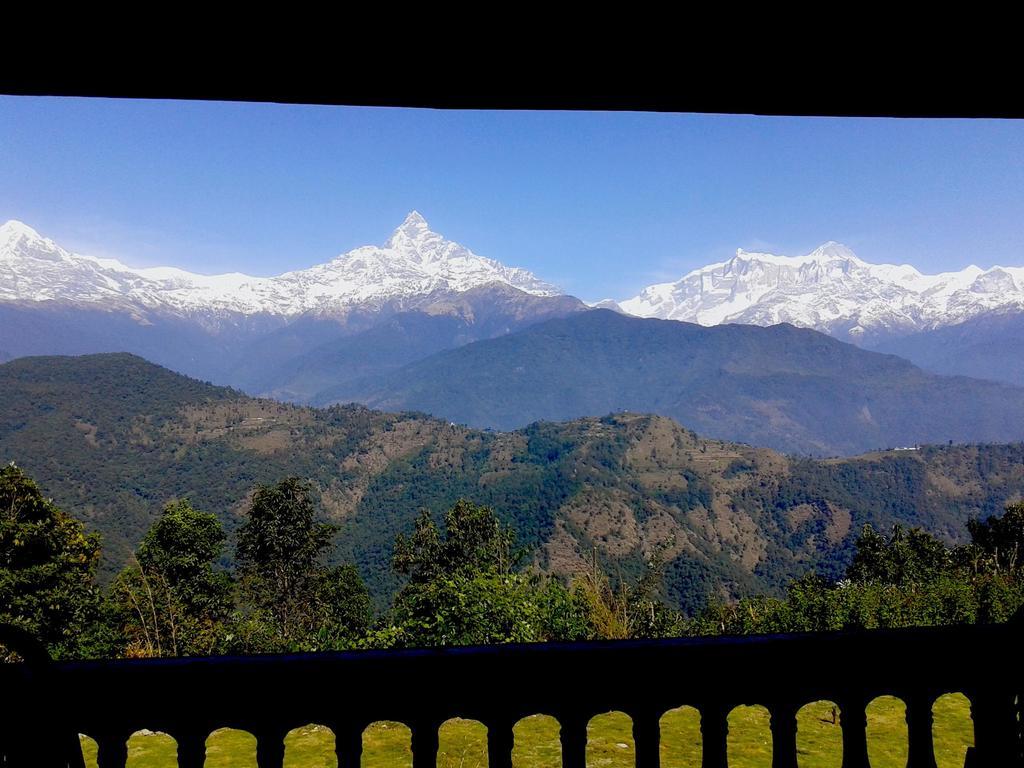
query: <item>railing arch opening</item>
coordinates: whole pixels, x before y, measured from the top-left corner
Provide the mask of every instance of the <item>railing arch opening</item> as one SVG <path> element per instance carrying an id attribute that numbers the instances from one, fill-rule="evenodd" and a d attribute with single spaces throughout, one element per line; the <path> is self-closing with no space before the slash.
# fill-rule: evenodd
<path id="1" fill-rule="evenodd" d="M 142 729 L 133 733 L 127 741 L 127 768 L 175 768 L 178 764 L 178 744 L 174 737 L 164 732 Z"/>
<path id="2" fill-rule="evenodd" d="M 932 705 L 932 732 L 937 768 L 960 768 L 964 766 L 968 748 L 974 745 L 975 740 L 974 725 L 971 715 L 971 701 L 962 693 L 950 693 L 939 696 Z"/>
<path id="3" fill-rule="evenodd" d="M 535 714 L 520 719 L 513 727 L 514 744 L 512 754 L 513 768 L 562 768 L 562 753 L 560 737 L 560 722 L 550 715 Z"/>
<path id="4" fill-rule="evenodd" d="M 761 705 L 740 705 L 730 711 L 728 718 L 727 754 L 729 768 L 769 768 L 772 764 L 772 747 L 771 716 L 769 710 Z"/>
<path id="5" fill-rule="evenodd" d="M 98 743 L 95 739 L 85 734 L 79 734 L 79 740 L 86 768 L 98 768 L 98 752 L 99 748 Z"/>
<path id="6" fill-rule="evenodd" d="M 840 768 L 842 763 L 843 742 L 840 709 L 837 703 L 829 700 L 821 700 L 805 704 L 796 713 L 797 728 L 796 743 L 797 765 L 801 768 Z"/>
<path id="7" fill-rule="evenodd" d="M 233 728 L 221 728 L 210 733 L 206 740 L 206 755 L 204 768 L 257 768 L 257 738 L 250 732 Z"/>
<path id="8" fill-rule="evenodd" d="M 412 730 L 408 725 L 395 721 L 376 721 L 365 728 L 362 733 L 361 768 L 412 768 L 413 763 L 412 742 Z"/>
<path id="9" fill-rule="evenodd" d="M 700 766 L 702 762 L 701 716 L 699 710 L 692 706 L 681 706 L 665 712 L 659 720 L 660 744 L 660 768 L 687 768 Z"/>
<path id="10" fill-rule="evenodd" d="M 335 749 L 336 739 L 334 731 L 328 726 L 320 724 L 310 724 L 289 730 L 284 739 L 284 768 L 338 768 L 338 761 Z"/>
<path id="11" fill-rule="evenodd" d="M 870 701 L 865 710 L 866 720 L 867 749 L 871 768 L 906 768 L 908 762 L 909 744 L 906 716 L 906 703 L 900 698 L 890 695 L 882 695 Z"/>
<path id="12" fill-rule="evenodd" d="M 587 726 L 586 768 L 633 768 L 635 764 L 635 746 L 633 734 L 633 719 L 622 711 L 612 711 L 592 717 Z"/>
<path id="13" fill-rule="evenodd" d="M 488 729 L 484 724 L 476 720 L 457 718 L 453 718 L 443 722 L 438 731 L 438 745 L 437 768 L 488 768 Z"/>

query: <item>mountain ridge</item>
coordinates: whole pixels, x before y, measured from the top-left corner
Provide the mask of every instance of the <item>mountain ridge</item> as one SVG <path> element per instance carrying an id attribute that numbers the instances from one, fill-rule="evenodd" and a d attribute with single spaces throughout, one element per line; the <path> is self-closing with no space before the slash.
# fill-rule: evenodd
<path id="1" fill-rule="evenodd" d="M 632 298 L 616 302 L 624 311 L 636 316 L 680 320 L 707 325 L 730 323 L 769 325 L 784 322 L 821 331 L 845 340 L 864 345 L 876 337 L 917 332 L 955 324 L 994 310 L 1024 310 L 1024 267 L 995 267 L 985 270 L 973 265 L 958 271 L 927 275 L 910 265 L 872 264 L 861 260 L 850 248 L 831 240 L 803 256 L 783 256 L 739 249 L 731 259 L 694 269 L 677 280 L 648 286 Z"/>
<path id="2" fill-rule="evenodd" d="M 442 291 L 459 292 L 491 283 L 508 285 L 531 295 L 556 296 L 564 293 L 525 270 L 480 256 L 431 230 L 420 213 L 412 211 L 382 246 L 361 246 L 321 264 L 271 277 L 256 277 L 238 273 L 203 275 L 172 267 L 131 268 L 117 260 L 80 255 L 66 250 L 18 220 L 12 220 L 0 226 L 0 302 L 56 302 L 81 306 L 101 304 L 109 309 L 119 309 L 143 317 L 147 312 L 265 314 L 291 317 L 310 312 L 339 314 L 358 306 L 377 305 L 392 299 L 412 300 Z"/>
<path id="3" fill-rule="evenodd" d="M 414 409 L 479 428 L 515 429 L 539 419 L 561 421 L 623 410 L 664 415 L 711 438 L 749 443 L 784 451 L 818 456 L 851 455 L 878 448 L 929 442 L 1004 441 L 1024 439 L 1024 388 L 965 377 L 947 377 L 926 373 L 901 357 L 868 351 L 813 330 L 782 324 L 766 327 L 732 324 L 707 327 L 689 323 L 631 317 L 608 310 L 593 310 L 531 325 L 520 332 L 443 351 L 411 363 L 378 380 L 347 385 L 343 392 L 326 391 L 311 401 L 318 406 L 350 399 L 384 410 Z"/>

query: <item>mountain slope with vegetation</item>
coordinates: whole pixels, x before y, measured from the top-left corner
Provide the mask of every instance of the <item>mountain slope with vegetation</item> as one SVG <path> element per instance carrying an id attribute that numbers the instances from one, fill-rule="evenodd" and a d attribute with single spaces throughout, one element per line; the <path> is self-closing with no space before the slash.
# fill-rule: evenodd
<path id="1" fill-rule="evenodd" d="M 878 448 L 942 442 L 1001 442 L 1024 439 L 1024 389 L 980 380 L 929 374 L 898 357 L 868 352 L 814 331 L 783 325 L 768 327 L 733 325 L 707 327 L 673 321 L 631 318 L 606 310 L 595 310 L 541 323 L 514 334 L 445 351 L 406 366 L 367 387 L 358 401 L 385 410 L 413 409 L 481 428 L 514 429 L 540 419 L 565 420 L 623 410 L 661 414 L 708 436 L 816 456 L 851 455 Z"/>
<path id="2" fill-rule="evenodd" d="M 420 509 L 428 509 L 436 520 L 461 497 L 489 506 L 514 529 L 538 568 L 565 575 L 597 563 L 628 581 L 639 579 L 652 559 L 663 561 L 670 602 L 692 610 L 711 597 L 778 593 L 789 580 L 812 568 L 838 576 L 849 562 L 857 533 L 866 522 L 882 530 L 895 522 L 922 526 L 951 541 L 963 537 L 966 520 L 996 513 L 1024 492 L 1024 447 L 1020 444 L 923 447 L 919 450 L 882 452 L 843 460 L 797 459 L 768 450 L 703 438 L 665 417 L 619 414 L 559 423 L 538 423 L 509 434 L 478 431 L 415 413 L 390 414 L 351 405 L 320 410 L 260 400 L 183 377 L 127 354 L 65 358 L 23 358 L 0 365 L 0 462 L 17 461 L 62 508 L 102 534 L 107 576 L 126 562 L 167 501 L 181 497 L 221 518 L 230 538 L 239 529 L 253 488 L 295 475 L 311 480 L 322 519 L 340 526 L 331 562 L 356 562 L 380 606 L 400 587 L 389 566 L 396 534 L 410 534 Z"/>

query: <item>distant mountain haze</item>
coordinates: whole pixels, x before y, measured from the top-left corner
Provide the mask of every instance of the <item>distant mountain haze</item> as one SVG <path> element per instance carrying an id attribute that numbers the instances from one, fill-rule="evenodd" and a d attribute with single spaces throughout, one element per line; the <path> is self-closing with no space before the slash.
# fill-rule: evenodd
<path id="1" fill-rule="evenodd" d="M 477 427 L 516 429 L 537 420 L 563 420 L 624 410 L 665 415 L 706 436 L 817 456 L 850 455 L 874 449 L 930 442 L 1003 442 L 1024 439 L 1024 388 L 963 377 L 947 377 L 926 373 L 902 358 L 867 351 L 816 332 L 783 324 L 764 328 L 740 325 L 702 326 L 682 322 L 632 318 L 603 309 L 533 325 L 518 333 L 445 351 L 408 365 L 361 388 L 350 385 L 347 394 L 358 393 L 360 402 L 386 410 L 418 410 Z M 327 391 L 321 402 L 334 400 Z"/>

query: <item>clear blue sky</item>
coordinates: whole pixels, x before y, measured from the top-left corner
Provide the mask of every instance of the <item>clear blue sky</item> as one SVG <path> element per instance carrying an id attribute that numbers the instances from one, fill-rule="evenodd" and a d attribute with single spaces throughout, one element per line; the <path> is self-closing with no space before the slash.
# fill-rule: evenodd
<path id="1" fill-rule="evenodd" d="M 382 243 L 410 209 L 419 209 L 435 230 L 483 255 L 529 269 L 584 299 L 627 298 L 648 283 L 672 279 L 701 264 L 726 258 L 738 247 L 796 255 L 832 238 L 847 244 L 867 261 L 910 263 L 929 273 L 976 264 L 1024 265 L 1024 123 L 1014 121 L 781 118 L 615 113 L 460 112 L 338 107 L 0 97 L 0 221 L 19 218 L 74 251 L 116 257 L 134 266 L 167 264 L 205 273 L 236 271 L 267 275 L 319 263 L 358 245 Z"/>

